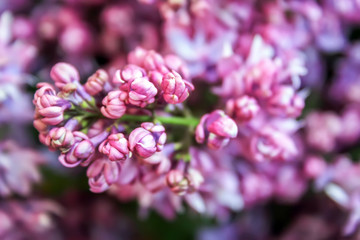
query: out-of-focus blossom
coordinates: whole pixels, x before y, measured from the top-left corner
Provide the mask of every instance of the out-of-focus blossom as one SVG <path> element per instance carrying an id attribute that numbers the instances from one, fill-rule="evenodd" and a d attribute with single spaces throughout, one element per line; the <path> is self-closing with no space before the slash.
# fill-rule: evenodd
<path id="1" fill-rule="evenodd" d="M 284 133 L 272 128 L 268 127 L 264 127 L 263 129 L 260 129 L 258 133 L 253 135 L 250 140 L 249 143 L 248 153 L 250 158 L 255 161 L 261 162 L 274 160 L 283 161 L 289 160 L 297 156 L 298 151 L 293 139 Z"/>
<path id="2" fill-rule="evenodd" d="M 104 158 L 100 158 L 95 160 L 94 161 L 89 167 L 87 171 L 87 175 L 89 179 L 90 190 L 93 192 L 98 193 L 102 192 L 106 190 L 114 183 L 118 180 L 121 171 L 121 167 L 119 162 L 114 161 L 110 161 L 109 159 Z"/>
<path id="3" fill-rule="evenodd" d="M 228 115 L 229 113 L 229 116 L 233 116 L 237 121 L 244 122 L 249 121 L 253 118 L 259 113 L 260 109 L 260 108 L 256 100 L 256 99 L 253 98 L 245 95 L 245 96 L 236 99 L 232 99 L 228 100 L 226 104 L 226 110 Z"/>
<path id="4" fill-rule="evenodd" d="M 13 142 L 9 141 L 5 141 L 0 144 L 0 170 L 1 174 L 0 189 L 0 196 L 8 196 L 15 193 L 25 196 L 30 193 L 32 184 L 39 182 L 41 178 L 38 167 L 41 164 L 45 163 L 45 159 L 44 156 L 34 150 L 21 148 Z"/>
<path id="5" fill-rule="evenodd" d="M 35 200 L 21 201 L 11 200 L 9 201 L 2 201 L 0 204 L 0 216 L 2 224 L 0 227 L 0 237 L 4 239 L 20 239 L 31 238 L 35 239 L 40 238 L 60 238 L 60 232 L 55 230 L 57 226 L 55 222 L 54 216 L 59 216 L 63 214 L 63 209 L 58 205 L 52 201 L 48 200 Z"/>

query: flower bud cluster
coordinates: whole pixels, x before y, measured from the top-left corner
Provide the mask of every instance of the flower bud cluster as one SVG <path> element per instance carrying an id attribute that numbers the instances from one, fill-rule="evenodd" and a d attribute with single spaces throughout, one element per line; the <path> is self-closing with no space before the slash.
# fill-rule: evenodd
<path id="1" fill-rule="evenodd" d="M 87 175 L 89 179 L 90 190 L 94 192 L 102 192 L 121 179 L 122 168 L 133 165 L 135 161 L 142 165 L 159 165 L 158 168 L 162 175 L 171 170 L 171 164 L 170 160 L 163 161 L 155 154 L 163 151 L 167 136 L 164 126 L 160 124 L 142 120 L 144 118 L 151 121 L 153 117 L 148 113 L 155 110 L 162 115 L 161 108 L 168 104 L 176 104 L 184 102 L 194 88 L 192 84 L 183 78 L 180 73 L 186 76 L 186 69 L 181 60 L 171 54 L 164 58 L 154 51 L 148 51 L 137 47 L 129 56 L 129 64 L 114 72 L 112 77 L 107 71 L 100 69 L 90 76 L 84 84 L 81 83 L 79 71 L 71 64 L 62 62 L 53 66 L 49 74 L 56 86 L 46 83 L 39 83 L 33 102 L 36 107 L 34 125 L 39 132 L 40 141 L 51 149 L 60 151 L 59 161 L 64 167 L 88 166 Z M 140 123 L 140 127 L 134 127 L 132 120 L 126 120 L 126 113 Z M 158 107 L 148 105 L 156 102 Z"/>

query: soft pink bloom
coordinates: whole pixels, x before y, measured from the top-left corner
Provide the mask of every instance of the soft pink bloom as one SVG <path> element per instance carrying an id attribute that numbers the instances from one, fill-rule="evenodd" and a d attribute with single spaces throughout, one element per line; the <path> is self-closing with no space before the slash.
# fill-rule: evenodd
<path id="1" fill-rule="evenodd" d="M 109 77 L 106 71 L 102 69 L 98 69 L 94 74 L 90 76 L 84 86 L 85 90 L 91 95 L 93 96 L 99 93 L 103 90 L 105 83 L 108 82 Z"/>
<path id="2" fill-rule="evenodd" d="M 119 162 L 117 161 L 110 161 L 109 159 L 105 158 L 98 158 L 100 159 L 96 159 L 88 168 L 87 171 L 87 175 L 89 179 L 90 190 L 96 193 L 100 193 L 105 191 L 114 183 L 118 180 L 121 170 L 121 166 Z"/>
<path id="3" fill-rule="evenodd" d="M 102 100 L 103 107 L 101 107 L 101 112 L 105 117 L 113 119 L 117 119 L 124 115 L 126 111 L 125 100 L 127 96 L 125 92 L 118 90 L 117 91 L 113 91 L 109 92 L 107 96 Z"/>
<path id="4" fill-rule="evenodd" d="M 118 133 L 116 134 L 111 134 L 105 141 L 100 144 L 99 148 L 99 152 L 100 152 L 108 156 L 111 161 L 127 160 L 129 153 L 128 141 L 122 133 Z"/>
<path id="5" fill-rule="evenodd" d="M 310 156 L 306 158 L 304 164 L 304 174 L 308 177 L 312 179 L 314 179 L 318 177 L 325 172 L 327 165 L 325 161 L 322 157 L 316 156 Z"/>
<path id="6" fill-rule="evenodd" d="M 251 94 L 251 93 L 260 98 L 265 98 L 271 96 L 272 90 L 272 86 L 276 79 L 279 69 L 278 62 L 270 59 L 263 59 L 256 64 L 250 67 L 246 72 L 244 79 L 246 86 L 247 93 Z"/>
<path id="7" fill-rule="evenodd" d="M 162 151 L 163 148 L 166 141 L 166 137 L 165 128 L 161 125 L 156 125 L 149 122 L 141 123 L 141 127 L 137 128 L 130 133 L 129 138 L 129 146 L 131 151 L 138 156 L 142 158 L 147 158 L 151 156 L 156 152 Z"/>
<path id="8" fill-rule="evenodd" d="M 93 45 L 91 33 L 89 28 L 82 23 L 76 23 L 76 22 L 66 26 L 64 30 L 61 33 L 59 37 L 59 44 L 66 53 L 71 54 L 76 54 L 80 55 L 86 53 L 91 52 Z"/>
<path id="9" fill-rule="evenodd" d="M 303 194 L 306 189 L 306 180 L 297 169 L 293 166 L 283 166 L 278 170 L 275 181 L 274 188 L 274 193 L 281 201 L 288 202 L 294 202 L 298 200 Z"/>
<path id="10" fill-rule="evenodd" d="M 54 81 L 56 86 L 61 89 L 67 84 L 69 83 L 76 82 L 80 81 L 80 76 L 78 70 L 72 65 L 67 63 L 61 62 L 56 64 L 52 67 L 50 74 L 51 77 Z"/>
<path id="11" fill-rule="evenodd" d="M 259 202 L 264 201 L 271 197 L 273 193 L 273 186 L 270 178 L 263 174 L 259 173 L 248 172 L 250 173 L 245 173 L 242 179 L 241 184 L 241 193 L 243 194 L 244 200 L 246 205 L 249 206 L 253 205 Z"/>
<path id="12" fill-rule="evenodd" d="M 334 150 L 336 146 L 336 141 L 337 137 L 341 134 L 342 128 L 341 118 L 334 113 L 330 112 L 313 112 L 308 115 L 306 119 L 306 140 L 310 147 L 320 150 L 320 151 L 329 152 Z"/>
<path id="13" fill-rule="evenodd" d="M 236 99 L 231 99 L 227 101 L 226 106 L 226 111 L 229 116 L 233 116 L 237 121 L 244 122 L 249 121 L 255 117 L 259 112 L 260 111 L 260 107 L 256 99 L 246 95 Z"/>
<path id="14" fill-rule="evenodd" d="M 229 142 L 230 138 L 234 138 L 237 136 L 238 130 L 236 123 L 221 110 L 216 110 L 209 114 L 205 114 L 201 119 L 200 122 L 195 131 L 196 139 L 197 143 L 202 143 L 207 142 L 207 147 L 214 149 L 218 149 L 224 147 Z"/>
<path id="15" fill-rule="evenodd" d="M 296 93 L 293 87 L 287 86 L 280 86 L 274 90 L 273 94 L 267 101 L 267 111 L 274 115 L 290 117 L 298 117 L 301 113 L 305 105 L 304 99 Z"/>
<path id="16" fill-rule="evenodd" d="M 177 72 L 173 71 L 164 75 L 163 80 L 162 78 L 161 88 L 163 91 L 163 96 L 166 102 L 170 103 L 171 104 L 175 104 L 184 102 L 188 97 L 190 93 L 190 92 L 194 90 L 194 86 L 189 82 L 185 80 L 183 80 L 181 76 Z"/>
<path id="17" fill-rule="evenodd" d="M 249 156 L 251 160 L 259 162 L 275 160 L 285 161 L 290 160 L 297 156 L 298 150 L 295 144 L 293 139 L 285 133 L 270 127 L 263 127 L 258 133 L 253 135 L 249 140 L 249 148 L 247 149 Z"/>

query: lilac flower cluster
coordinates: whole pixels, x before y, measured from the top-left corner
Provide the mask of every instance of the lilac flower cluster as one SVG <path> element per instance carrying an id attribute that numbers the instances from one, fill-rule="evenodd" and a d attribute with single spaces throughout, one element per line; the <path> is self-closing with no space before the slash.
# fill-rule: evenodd
<path id="1" fill-rule="evenodd" d="M 118 181 L 126 162 L 141 162 L 149 164 L 154 164 L 151 159 L 154 154 L 162 151 L 166 142 L 166 136 L 165 129 L 161 122 L 166 123 L 174 119 L 162 116 L 160 109 L 167 104 L 181 104 L 195 88 L 190 82 L 182 78 L 184 66 L 179 59 L 174 56 L 163 57 L 154 51 L 149 51 L 138 48 L 129 54 L 129 64 L 118 70 L 111 76 L 104 70 L 100 69 L 88 78 L 85 84 L 81 84 L 78 70 L 73 66 L 67 63 L 58 63 L 51 70 L 50 75 L 59 91 L 49 83 L 39 83 L 33 102 L 36 108 L 34 126 L 40 133 L 40 141 L 52 149 L 60 150 L 59 160 L 65 167 L 86 166 L 90 165 L 87 172 L 89 179 L 90 189 L 94 192 L 102 192 Z M 151 118 L 154 122 L 142 122 L 139 127 L 131 129 L 131 122 Z M 168 59 L 179 62 L 176 69 L 171 68 Z M 184 117 L 183 122 L 189 120 Z"/>
<path id="2" fill-rule="evenodd" d="M 40 79 L 32 102 L 35 107 L 33 126 L 38 130 L 40 143 L 59 153 L 58 160 L 66 168 L 85 167 L 91 192 L 99 193 L 108 190 L 110 195 L 123 201 L 135 199 L 139 202 L 141 215 L 146 216 L 150 209 L 154 209 L 166 218 L 171 219 L 184 210 L 184 203 L 203 215 L 214 217 L 221 222 L 230 221 L 233 212 L 246 211 L 275 199 L 279 202 L 296 203 L 307 192 L 322 193 L 334 202 L 341 211 L 348 213 L 347 221 L 339 224 L 344 235 L 356 233 L 360 221 L 358 176 L 357 151 L 360 138 L 360 72 L 359 17 L 360 1 L 356 0 L 253 0 L 234 1 L 230 0 L 154 0 L 120 1 L 89 0 L 37 1 L 36 6 L 22 0 L 6 1 L 0 4 L 0 186 L 0 196 L 8 196 L 12 194 L 29 195 L 32 183 L 40 181 L 38 165 L 45 162 L 42 155 L 34 150 L 24 150 L 8 140 L 23 141 L 30 145 L 23 126 L 31 121 L 32 110 L 27 89 Z M 317 221 L 301 216 L 283 236 L 292 239 L 297 229 Z M 232 224 L 225 228 L 233 237 L 244 233 L 234 231 Z M 323 239 L 332 233 L 325 227 L 321 230 Z M 254 238 L 265 238 L 266 233 L 261 232 Z M 8 137 L 5 130 L 10 126 L 12 136 Z M 22 157 L 28 161 L 17 164 Z"/>

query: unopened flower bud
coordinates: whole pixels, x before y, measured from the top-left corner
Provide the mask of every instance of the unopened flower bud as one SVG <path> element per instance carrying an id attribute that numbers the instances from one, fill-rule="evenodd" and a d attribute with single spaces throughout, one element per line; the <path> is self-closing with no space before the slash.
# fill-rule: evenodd
<path id="1" fill-rule="evenodd" d="M 67 63 L 61 62 L 53 66 L 50 73 L 51 78 L 55 81 L 55 85 L 59 88 L 62 89 L 63 86 L 69 83 L 75 82 L 80 80 L 80 76 L 78 70 L 72 65 Z"/>
<path id="2" fill-rule="evenodd" d="M 149 122 L 141 123 L 141 127 L 135 129 L 130 133 L 129 138 L 129 146 L 131 151 L 139 157 L 143 158 L 147 158 L 151 156 L 156 152 L 158 152 L 162 150 L 166 141 L 166 137 L 165 128 L 161 125 L 156 125 Z"/>
<path id="3" fill-rule="evenodd" d="M 229 99 L 226 105 L 226 110 L 229 115 L 234 117 L 237 120 L 243 122 L 249 121 L 259 113 L 260 109 L 260 107 L 257 102 L 256 99 L 246 95 L 236 99 Z"/>
<path id="4" fill-rule="evenodd" d="M 109 92 L 107 96 L 102 100 L 103 107 L 101 107 L 101 112 L 105 117 L 113 119 L 117 119 L 124 115 L 126 111 L 126 107 L 124 101 L 125 100 L 127 95 L 125 92 L 119 90 L 117 91 L 113 91 Z"/>
<path id="5" fill-rule="evenodd" d="M 42 122 L 46 124 L 52 125 L 56 125 L 63 121 L 63 115 L 65 110 L 70 108 L 71 106 L 70 102 L 55 95 L 55 91 L 52 89 L 51 85 L 37 85 L 41 87 L 36 91 L 35 96 L 33 102 L 36 107 L 36 113 L 40 117 Z"/>
<path id="6" fill-rule="evenodd" d="M 137 78 L 141 78 L 147 75 L 144 69 L 135 65 L 131 64 L 128 65 L 124 66 L 123 69 L 119 70 L 116 71 L 114 76 L 113 79 L 113 83 L 116 84 L 123 84 L 128 82 Z"/>
<path id="7" fill-rule="evenodd" d="M 81 132 L 77 131 L 73 132 L 74 139 L 74 143 L 71 147 L 66 153 L 62 153 L 59 157 L 59 159 L 60 163 L 69 168 L 74 167 L 85 161 L 92 156 L 95 150 L 93 145 L 92 143 L 87 136 L 87 135 Z"/>
<path id="8" fill-rule="evenodd" d="M 94 74 L 90 76 L 84 86 L 84 87 L 87 92 L 88 93 L 93 96 L 97 94 L 102 91 L 105 84 L 108 80 L 108 75 L 106 71 L 102 69 L 98 69 Z"/>
<path id="9" fill-rule="evenodd" d="M 128 57 L 128 61 L 129 63 L 143 67 L 144 59 L 148 51 L 140 47 L 136 47 L 133 51 L 129 53 Z"/>
<path id="10" fill-rule="evenodd" d="M 63 153 L 67 152 L 74 143 L 74 137 L 71 131 L 69 130 L 64 127 L 59 127 L 61 128 L 55 128 L 51 129 L 46 138 L 46 145 L 52 148 L 56 149 L 60 149 Z"/>
<path id="11" fill-rule="evenodd" d="M 148 77 L 144 77 L 140 78 L 137 78 L 129 82 L 127 86 L 126 87 L 128 94 L 128 98 L 127 100 L 130 104 L 144 108 L 145 107 L 149 104 L 153 103 L 155 101 L 155 97 L 158 91 L 157 90 L 153 83 L 149 81 Z"/>
<path id="12" fill-rule="evenodd" d="M 196 129 L 195 133 L 197 142 L 202 143 L 207 142 L 207 146 L 212 149 L 219 149 L 225 146 L 229 142 L 230 138 L 234 138 L 237 136 L 238 130 L 236 123 L 221 110 L 216 110 L 211 113 L 204 115 L 201 119 L 199 124 Z"/>
<path id="13" fill-rule="evenodd" d="M 179 73 L 182 77 L 187 78 L 189 77 L 189 71 L 185 64 L 178 56 L 170 54 L 170 55 L 165 56 L 164 61 L 165 59 L 165 63 L 168 68 L 173 70 Z"/>
<path id="14" fill-rule="evenodd" d="M 181 76 L 177 72 L 173 71 L 164 75 L 161 85 L 162 91 L 163 89 L 163 94 L 165 101 L 171 104 L 174 104 L 181 103 L 187 99 L 190 93 L 190 92 L 194 90 L 194 86 L 189 82 L 185 80 L 183 80 Z"/>
<path id="15" fill-rule="evenodd" d="M 163 57 L 159 54 L 152 50 L 150 51 L 148 51 L 144 58 L 144 63 L 143 61 L 144 68 L 148 71 L 156 70 L 164 74 L 170 71 L 168 69 L 165 65 L 165 63 Z"/>
<path id="16" fill-rule="evenodd" d="M 116 134 L 112 134 L 104 141 L 100 144 L 99 149 L 100 152 L 108 156 L 111 161 L 115 161 L 126 160 L 129 154 L 128 141 L 122 133 L 118 133 Z"/>

